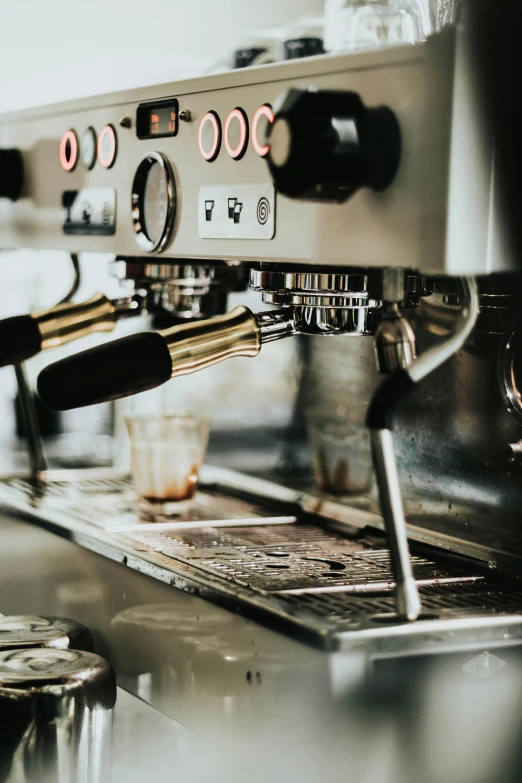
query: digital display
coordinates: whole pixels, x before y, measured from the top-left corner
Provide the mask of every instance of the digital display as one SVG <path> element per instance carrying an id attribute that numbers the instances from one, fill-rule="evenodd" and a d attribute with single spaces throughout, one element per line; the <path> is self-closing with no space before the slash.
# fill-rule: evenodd
<path id="1" fill-rule="evenodd" d="M 173 98 L 142 104 L 138 108 L 136 126 L 138 139 L 148 139 L 158 137 L 162 137 L 175 136 L 178 131 L 178 124 L 179 104 L 177 99 Z"/>
<path id="2" fill-rule="evenodd" d="M 170 107 L 154 108 L 150 110 L 149 117 L 149 132 L 151 136 L 156 136 L 175 135 L 177 130 L 177 107 Z"/>

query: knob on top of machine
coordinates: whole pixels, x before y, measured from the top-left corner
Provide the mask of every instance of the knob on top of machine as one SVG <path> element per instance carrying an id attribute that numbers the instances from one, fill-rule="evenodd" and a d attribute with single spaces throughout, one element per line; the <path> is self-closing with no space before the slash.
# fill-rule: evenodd
<path id="1" fill-rule="evenodd" d="M 0 198 L 6 198 L 15 201 L 21 197 L 23 191 L 24 181 L 24 172 L 23 157 L 20 151 L 16 149 L 0 149 Z"/>
<path id="2" fill-rule="evenodd" d="M 357 93 L 345 91 L 305 91 L 291 88 L 279 101 L 274 109 L 275 117 L 267 135 L 269 145 L 268 164 L 278 190 L 285 195 L 294 198 L 341 203 L 345 201 L 359 188 L 368 187 L 378 191 L 383 190 L 391 184 L 399 166 L 401 146 L 400 129 L 394 113 L 387 107 L 366 108 Z"/>

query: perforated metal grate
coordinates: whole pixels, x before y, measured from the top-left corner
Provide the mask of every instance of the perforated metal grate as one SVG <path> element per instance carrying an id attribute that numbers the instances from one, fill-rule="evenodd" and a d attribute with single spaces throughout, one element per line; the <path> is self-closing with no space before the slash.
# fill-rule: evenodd
<path id="1" fill-rule="evenodd" d="M 475 583 L 455 583 L 422 587 L 420 591 L 424 616 L 437 616 L 448 611 L 453 616 L 469 616 L 475 613 L 520 611 L 522 607 L 522 595 L 519 591 L 507 593 L 491 589 L 483 579 Z M 333 623 L 341 630 L 345 630 L 346 626 L 357 627 L 364 619 L 373 618 L 379 615 L 392 615 L 395 610 L 393 594 L 389 592 L 375 595 L 355 595 L 348 593 L 334 593 L 287 595 L 280 597 L 287 611 L 292 612 L 299 611 L 309 613 L 329 623 Z"/>
<path id="2" fill-rule="evenodd" d="M 183 560 L 230 581 L 255 589 L 273 593 L 344 589 L 359 592 L 392 589 L 393 583 L 388 550 L 382 550 L 383 538 L 368 538 L 348 539 L 342 535 L 325 531 L 318 527 L 302 524 L 268 526 L 261 524 L 254 527 L 235 527 L 227 530 L 211 527 L 198 530 L 146 531 L 128 533 L 129 537 L 165 555 Z M 423 557 L 412 556 L 414 573 L 419 583 L 474 581 L 483 577 L 461 569 L 449 569 Z"/>

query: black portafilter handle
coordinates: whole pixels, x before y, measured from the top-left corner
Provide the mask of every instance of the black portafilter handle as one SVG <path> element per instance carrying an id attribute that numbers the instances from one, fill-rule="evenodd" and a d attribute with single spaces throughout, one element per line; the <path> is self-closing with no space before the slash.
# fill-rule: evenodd
<path id="1" fill-rule="evenodd" d="M 29 315 L 21 315 L 0 320 L 0 367 L 22 363 L 41 351 L 42 337 L 36 320 Z"/>
<path id="2" fill-rule="evenodd" d="M 73 355 L 52 364 L 43 369 L 38 378 L 37 387 L 41 398 L 48 407 L 62 411 L 113 400 L 157 387 L 170 379 L 172 370 L 172 364 L 168 347 L 166 342 L 159 332 L 144 332 L 118 339 Z"/>
<path id="3" fill-rule="evenodd" d="M 43 350 L 60 346 L 90 333 L 112 331 L 118 318 L 123 316 L 127 302 L 119 306 L 120 300 L 113 302 L 102 294 L 96 294 L 86 300 L 78 303 L 68 302 L 40 312 L 12 317 L 0 320 L 0 367 L 22 363 Z"/>
<path id="4" fill-rule="evenodd" d="M 55 410 L 66 410 L 122 398 L 160 386 L 173 377 L 192 373 L 234 356 L 256 356 L 261 346 L 263 329 L 269 328 L 258 324 L 258 317 L 240 305 L 226 315 L 201 321 L 182 324 L 160 332 L 147 332 L 131 335 L 79 353 L 50 365 L 41 372 L 38 379 L 38 391 L 44 403 Z M 292 332 L 291 324 L 286 320 L 276 326 L 282 337 Z"/>

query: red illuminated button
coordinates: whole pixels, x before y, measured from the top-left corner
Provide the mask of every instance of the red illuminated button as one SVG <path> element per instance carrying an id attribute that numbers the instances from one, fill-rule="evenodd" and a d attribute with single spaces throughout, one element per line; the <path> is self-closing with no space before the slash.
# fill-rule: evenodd
<path id="1" fill-rule="evenodd" d="M 256 153 L 264 158 L 269 152 L 269 146 L 266 142 L 266 136 L 268 127 L 274 122 L 274 114 L 270 105 L 266 104 L 259 107 L 255 113 L 252 124 L 252 142 Z"/>
<path id="2" fill-rule="evenodd" d="M 76 166 L 78 159 L 78 141 L 75 132 L 72 130 L 67 130 L 63 135 L 61 139 L 59 153 L 61 166 L 67 172 L 72 171 Z"/>
<path id="3" fill-rule="evenodd" d="M 112 125 L 106 125 L 99 134 L 97 147 L 98 159 L 101 165 L 106 168 L 110 168 L 114 163 L 116 156 L 117 149 L 116 134 Z"/>
<path id="4" fill-rule="evenodd" d="M 248 142 L 248 122 L 245 112 L 240 108 L 235 108 L 228 115 L 225 126 L 225 146 L 230 157 L 238 161 L 244 154 L 246 150 Z"/>
<path id="5" fill-rule="evenodd" d="M 201 154 L 207 161 L 213 161 L 218 155 L 221 144 L 221 124 L 218 115 L 213 111 L 209 111 L 202 117 L 199 127 L 199 132 L 198 141 Z"/>

